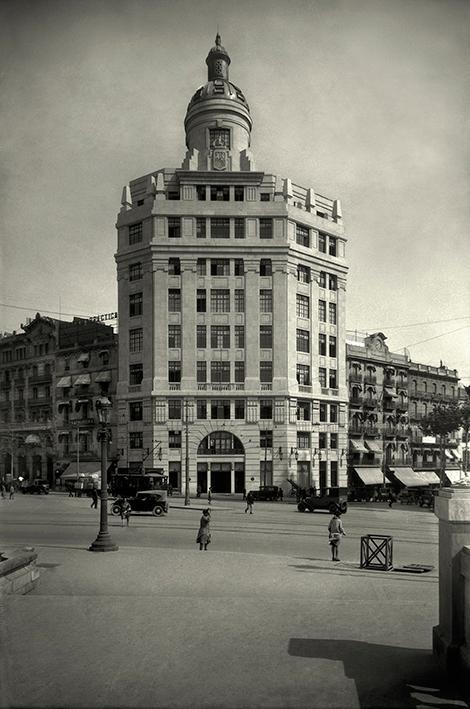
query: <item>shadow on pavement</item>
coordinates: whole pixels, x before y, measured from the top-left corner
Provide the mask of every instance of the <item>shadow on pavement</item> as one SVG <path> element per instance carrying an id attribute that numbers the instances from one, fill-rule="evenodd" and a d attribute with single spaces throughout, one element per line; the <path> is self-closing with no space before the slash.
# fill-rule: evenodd
<path id="1" fill-rule="evenodd" d="M 459 696 L 439 667 L 437 662 L 431 651 L 349 640 L 290 638 L 288 652 L 290 656 L 318 659 L 325 659 L 342 662 L 345 676 L 354 680 L 361 709 L 414 709 L 428 707 L 469 707 Z"/>
<path id="2" fill-rule="evenodd" d="M 395 573 L 394 568 L 388 571 L 361 568 L 359 562 L 341 562 L 336 563 L 318 558 L 309 558 L 305 561 L 320 561 L 325 563 L 321 565 L 317 564 L 289 564 L 289 567 L 301 572 L 320 572 L 327 571 L 342 575 L 349 574 L 353 572 L 358 576 L 387 578 L 387 580 L 402 581 L 407 581 L 438 584 L 438 580 L 437 573 L 430 575 L 418 574 L 411 572 L 405 572 Z"/>

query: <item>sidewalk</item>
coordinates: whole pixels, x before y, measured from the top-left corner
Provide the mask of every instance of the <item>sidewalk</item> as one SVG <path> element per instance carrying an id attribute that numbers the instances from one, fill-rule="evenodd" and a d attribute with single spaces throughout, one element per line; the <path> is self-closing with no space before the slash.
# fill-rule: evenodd
<path id="1" fill-rule="evenodd" d="M 37 547 L 42 574 L 38 589 L 27 596 L 9 596 L 1 606 L 2 648 L 1 707 L 165 707 L 231 709 L 269 707 L 329 708 L 404 707 L 432 706 L 463 707 L 439 671 L 431 652 L 431 630 L 437 619 L 437 573 L 421 576 L 365 571 L 352 564 L 330 564 L 324 560 L 231 552 L 121 547 L 118 553 L 96 554 L 72 547 Z"/>

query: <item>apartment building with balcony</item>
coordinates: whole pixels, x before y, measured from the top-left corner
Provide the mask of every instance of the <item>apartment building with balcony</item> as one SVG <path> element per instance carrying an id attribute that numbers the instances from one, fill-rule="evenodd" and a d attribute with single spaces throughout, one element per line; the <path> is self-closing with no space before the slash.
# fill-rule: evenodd
<path id="1" fill-rule="evenodd" d="M 287 485 L 288 478 L 308 487 L 346 486 L 346 461 L 340 454 L 347 441 L 345 347 L 346 240 L 339 201 L 256 168 L 250 145 L 252 120 L 244 93 L 228 79 L 230 58 L 218 37 L 207 58 L 208 80 L 191 98 L 185 120 L 187 153 L 180 168 L 155 170 L 124 187 L 117 223 L 118 245 L 116 256 L 118 285 L 119 332 L 118 434 L 122 468 L 161 468 L 179 489 L 188 474 L 191 492 L 211 486 L 214 492 L 237 492 L 264 484 Z"/>

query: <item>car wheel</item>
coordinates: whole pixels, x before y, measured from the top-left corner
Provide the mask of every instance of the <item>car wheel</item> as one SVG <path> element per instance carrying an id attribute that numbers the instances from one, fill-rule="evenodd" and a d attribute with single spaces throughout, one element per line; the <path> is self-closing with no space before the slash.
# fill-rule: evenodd
<path id="1" fill-rule="evenodd" d="M 307 508 L 306 507 L 304 503 L 299 503 L 297 506 L 298 511 L 301 512 L 305 512 Z"/>
<path id="2" fill-rule="evenodd" d="M 159 506 L 155 506 L 152 511 L 152 514 L 155 516 L 161 516 L 163 513 L 163 508 Z"/>
<path id="3" fill-rule="evenodd" d="M 118 505 L 113 505 L 111 509 L 111 513 L 114 515 L 119 515 L 120 511 L 120 509 Z"/>
<path id="4" fill-rule="evenodd" d="M 333 504 L 330 504 L 328 509 L 331 514 L 334 514 L 338 509 L 338 505 L 335 503 L 331 503 Z"/>

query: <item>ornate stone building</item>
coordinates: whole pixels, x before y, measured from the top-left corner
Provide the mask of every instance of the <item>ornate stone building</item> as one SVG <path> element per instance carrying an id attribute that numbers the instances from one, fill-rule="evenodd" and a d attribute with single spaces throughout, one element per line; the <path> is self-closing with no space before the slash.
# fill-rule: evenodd
<path id="1" fill-rule="evenodd" d="M 198 485 L 220 492 L 237 492 L 264 484 L 284 485 L 289 477 L 304 486 L 346 485 L 346 458 L 340 454 L 347 446 L 345 347 L 346 240 L 339 201 L 256 168 L 250 144 L 252 121 L 245 94 L 229 80 L 230 57 L 218 38 L 207 58 L 208 80 L 191 98 L 185 120 L 187 153 L 180 168 L 155 170 L 125 186 L 117 222 L 118 246 L 116 253 L 119 308 L 119 430 L 120 466 L 160 468 L 169 474 L 171 484 L 180 489 L 187 473 L 192 493 Z"/>

